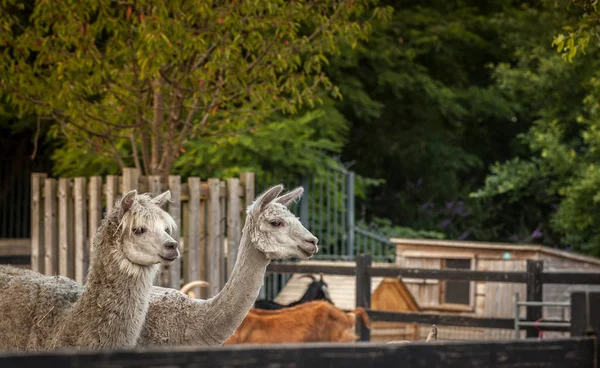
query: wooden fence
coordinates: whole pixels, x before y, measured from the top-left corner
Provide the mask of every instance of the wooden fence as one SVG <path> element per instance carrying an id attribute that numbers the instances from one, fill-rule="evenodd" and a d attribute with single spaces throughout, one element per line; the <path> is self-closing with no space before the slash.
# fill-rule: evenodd
<path id="1" fill-rule="evenodd" d="M 55 366 L 66 368 L 84 367 L 88 368 L 105 367 L 173 367 L 244 367 L 248 368 L 279 367 L 314 368 L 337 367 L 362 368 L 367 367 L 388 368 L 518 368 L 533 367 L 556 368 L 597 368 L 598 346 L 595 336 L 565 339 L 547 340 L 529 340 L 477 342 L 438 342 L 388 345 L 369 343 L 349 344 L 319 343 L 272 345 L 236 345 L 206 348 L 188 347 L 172 347 L 115 351 L 73 351 L 26 353 L 0 353 L 0 367 L 14 367 L 43 368 Z"/>
<path id="2" fill-rule="evenodd" d="M 225 181 L 212 178 L 203 183 L 199 177 L 190 177 L 183 184 L 180 176 L 139 176 L 137 169 L 124 169 L 122 176 L 100 176 L 53 179 L 42 173 L 32 173 L 31 232 L 31 269 L 49 275 L 60 274 L 84 284 L 88 267 L 91 242 L 104 214 L 112 209 L 117 198 L 132 189 L 157 194 L 169 189 L 172 195 L 172 202 L 168 204 L 167 210 L 174 218 L 181 232 L 173 237 L 180 242 L 182 258 L 164 269 L 157 284 L 178 289 L 184 283 L 195 280 L 205 280 L 210 283 L 209 290 L 202 290 L 199 295 L 210 297 L 221 289 L 231 272 L 235 261 L 244 221 L 245 209 L 254 199 L 254 174 L 249 172 Z"/>
<path id="3" fill-rule="evenodd" d="M 371 277 L 387 277 L 392 278 L 399 277 L 444 280 L 479 281 L 515 283 L 526 283 L 527 301 L 543 302 L 543 284 L 565 284 L 600 285 L 600 273 L 543 272 L 543 261 L 537 260 L 527 260 L 527 272 L 483 271 L 460 270 L 412 269 L 390 266 L 373 266 L 371 255 L 358 255 L 356 259 L 356 266 L 340 266 L 296 264 L 288 262 L 273 263 L 268 266 L 267 272 L 286 273 L 306 273 L 356 276 L 356 306 L 365 308 L 373 322 L 396 322 L 430 324 L 467 327 L 476 327 L 506 329 L 514 329 L 514 318 L 489 318 L 442 314 L 429 314 L 410 312 L 391 312 L 370 310 L 371 294 Z M 527 321 L 531 322 L 539 320 L 542 316 L 542 306 L 527 306 Z M 368 341 L 370 337 L 368 329 L 362 327 L 360 321 L 357 321 L 357 328 L 362 341 Z M 568 327 L 549 327 L 543 329 L 550 331 L 571 331 Z M 526 329 L 528 337 L 537 337 L 537 332 L 533 326 Z M 564 323 L 569 321 L 554 321 Z"/>

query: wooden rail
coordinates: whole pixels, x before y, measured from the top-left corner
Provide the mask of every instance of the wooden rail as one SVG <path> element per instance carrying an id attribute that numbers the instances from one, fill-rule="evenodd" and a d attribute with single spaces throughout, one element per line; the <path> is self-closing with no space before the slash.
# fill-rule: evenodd
<path id="1" fill-rule="evenodd" d="M 432 314 L 411 312 L 390 312 L 367 309 L 370 319 L 375 322 L 392 322 L 415 323 L 431 325 L 432 324 L 448 326 L 471 327 L 514 330 L 514 318 L 497 318 L 477 317 L 457 315 Z M 566 332 L 570 331 L 567 321 L 551 321 L 557 323 L 566 324 L 561 326 L 543 327 L 547 331 L 559 331 Z"/>
<path id="2" fill-rule="evenodd" d="M 394 267 L 384 266 L 386 267 L 368 266 L 368 273 L 370 277 L 384 277 L 393 278 L 397 277 L 442 280 L 478 281 L 493 282 L 518 283 L 526 283 L 528 278 L 528 272 L 481 271 L 459 270 L 443 269 L 445 270 Z M 347 266 L 311 265 L 287 262 L 271 263 L 267 268 L 267 273 L 311 273 L 316 274 L 321 273 L 333 275 L 343 275 L 356 276 L 356 266 Z M 587 284 L 600 285 L 600 273 L 547 272 L 540 273 L 540 280 L 542 284 Z"/>
<path id="3" fill-rule="evenodd" d="M 36 368 L 59 367 L 66 368 L 83 366 L 87 368 L 106 367 L 231 367 L 259 368 L 268 367 L 279 367 L 314 368 L 337 367 L 361 368 L 366 367 L 389 368 L 500 368 L 540 367 L 549 368 L 588 368 L 595 367 L 597 348 L 596 340 L 588 337 L 567 339 L 472 342 L 443 342 L 403 344 L 360 343 L 356 344 L 317 343 L 270 345 L 235 345 L 208 348 L 178 347 L 116 351 L 85 352 L 77 351 L 0 354 L 0 367 L 21 367 Z"/>
<path id="4" fill-rule="evenodd" d="M 370 316 L 374 321 L 399 322 L 417 322 L 427 324 L 437 324 L 453 326 L 509 329 L 514 329 L 514 319 L 483 318 L 463 316 L 386 312 L 370 310 L 371 290 L 371 277 L 387 277 L 391 278 L 400 277 L 425 279 L 475 281 L 513 283 L 525 283 L 527 288 L 527 302 L 539 302 L 527 306 L 527 321 L 532 322 L 538 320 L 542 317 L 542 306 L 538 303 L 543 301 L 543 284 L 600 284 L 600 273 L 572 273 L 543 272 L 543 261 L 533 260 L 527 260 L 527 272 L 509 272 L 458 270 L 414 269 L 390 266 L 373 266 L 371 255 L 358 255 L 355 266 L 319 265 L 308 265 L 289 262 L 285 262 L 270 264 L 267 268 L 267 272 L 288 273 L 302 273 L 342 275 L 356 276 L 356 306 L 366 308 Z M 369 332 L 358 320 L 357 325 L 357 331 L 362 341 L 369 341 Z M 569 327 L 562 325 L 553 327 L 544 327 L 550 331 L 569 331 Z M 526 327 L 527 337 L 537 337 L 537 332 L 534 327 Z M 567 321 L 553 321 L 560 323 Z"/>
<path id="5" fill-rule="evenodd" d="M 84 284 L 88 269 L 90 249 L 93 238 L 104 214 L 111 210 L 117 198 L 132 189 L 137 189 L 139 193 L 149 192 L 155 195 L 169 189 L 172 197 L 166 209 L 174 218 L 180 231 L 173 236 L 184 245 L 179 262 L 163 267 L 160 279 L 155 280 L 158 285 L 180 289 L 182 270 L 184 283 L 197 280 L 207 280 L 211 285 L 210 290 L 201 289 L 193 290 L 199 297 L 207 298 L 216 294 L 223 286 L 234 265 L 245 214 L 243 205 L 247 205 L 254 200 L 254 173 L 241 173 L 239 178 L 231 178 L 226 181 L 212 178 L 204 182 L 198 177 L 189 177 L 184 184 L 179 176 L 140 176 L 135 169 L 125 168 L 121 177 L 116 175 L 69 178 L 50 178 L 44 173 L 32 173 L 31 231 L 30 247 L 31 269 L 47 275 L 61 274 Z M 24 263 L 22 257 L 17 260 L 12 254 L 10 259 L 0 259 L 6 263 Z M 228 253 L 225 254 L 224 238 L 228 238 Z"/>

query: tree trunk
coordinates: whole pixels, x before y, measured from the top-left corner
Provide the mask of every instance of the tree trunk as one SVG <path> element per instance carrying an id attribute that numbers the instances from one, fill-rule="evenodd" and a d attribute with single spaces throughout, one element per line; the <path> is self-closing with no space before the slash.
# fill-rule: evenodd
<path id="1" fill-rule="evenodd" d="M 163 78 L 159 77 L 152 83 L 154 96 L 153 103 L 153 116 L 151 136 L 151 161 L 149 171 L 149 175 L 164 175 L 164 174 L 159 166 L 162 152 L 161 137 L 164 123 L 165 109 L 163 90 L 164 83 Z"/>

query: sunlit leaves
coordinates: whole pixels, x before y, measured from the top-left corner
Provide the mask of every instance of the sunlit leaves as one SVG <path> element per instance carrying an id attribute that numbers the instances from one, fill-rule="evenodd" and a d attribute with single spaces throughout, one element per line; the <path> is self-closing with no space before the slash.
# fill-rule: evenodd
<path id="1" fill-rule="evenodd" d="M 172 166 L 175 152 L 189 140 L 198 137 L 211 140 L 220 129 L 260 122 L 274 112 L 295 113 L 306 106 L 314 106 L 319 100 L 319 91 L 326 88 L 339 96 L 323 69 L 331 55 L 339 54 L 341 47 L 367 38 L 371 32 L 371 21 L 386 21 L 391 13 L 389 8 L 375 8 L 376 0 L 353 1 L 353 5 L 331 1 L 312 3 L 282 0 L 258 1 L 192 1 L 188 0 L 158 1 L 141 0 L 132 4 L 103 0 L 96 2 L 36 2 L 35 7 L 23 16 L 17 10 L 19 1 L 4 0 L 0 24 L 3 30 L 0 40 L 0 88 L 10 94 L 10 99 L 22 112 L 49 115 L 59 122 L 68 144 L 77 145 L 83 142 L 106 152 L 126 165 L 139 164 L 145 173 L 168 172 Z M 153 137 L 160 137 L 160 146 L 149 145 Z M 150 164 L 159 155 L 160 167 Z M 164 108 L 155 106 L 155 101 L 162 101 Z"/>

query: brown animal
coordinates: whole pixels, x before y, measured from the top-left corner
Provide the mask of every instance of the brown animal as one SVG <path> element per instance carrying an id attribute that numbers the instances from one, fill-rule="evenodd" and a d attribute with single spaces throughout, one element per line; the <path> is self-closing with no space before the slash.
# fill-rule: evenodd
<path id="1" fill-rule="evenodd" d="M 354 331 L 356 316 L 360 318 L 364 325 L 370 328 L 370 323 L 368 315 L 364 309 L 360 307 L 351 312 L 345 312 L 325 301 L 314 301 L 279 310 L 271 310 L 251 309 L 242 323 L 224 345 L 239 344 L 248 344 L 252 343 L 259 344 L 294 343 L 307 342 L 355 342 L 358 338 Z"/>

